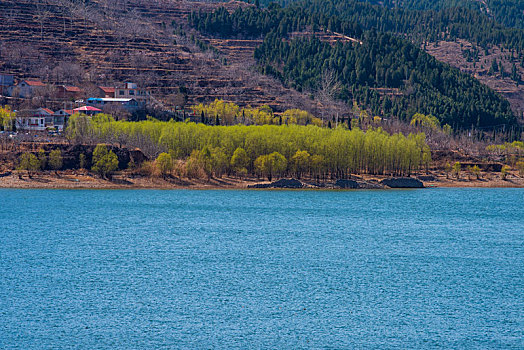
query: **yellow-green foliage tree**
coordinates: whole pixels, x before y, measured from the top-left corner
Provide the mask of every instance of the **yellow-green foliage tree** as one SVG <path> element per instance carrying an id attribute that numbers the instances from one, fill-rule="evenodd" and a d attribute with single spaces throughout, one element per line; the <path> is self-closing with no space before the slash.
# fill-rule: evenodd
<path id="1" fill-rule="evenodd" d="M 206 118 L 210 118 L 214 119 L 217 115 L 222 122 L 228 125 L 232 125 L 240 113 L 240 107 L 235 104 L 230 102 L 226 102 L 222 100 L 216 99 L 215 101 L 207 105 L 201 104 L 192 107 L 195 115 L 199 116 L 203 113 Z"/>
<path id="2" fill-rule="evenodd" d="M 227 172 L 230 163 L 230 159 L 222 148 L 216 147 L 211 150 L 211 166 L 214 173 L 216 177 L 222 177 L 223 174 Z"/>
<path id="3" fill-rule="evenodd" d="M 63 159 L 61 150 L 57 149 L 50 151 L 49 158 L 49 165 L 52 169 L 56 171 L 61 169 L 63 165 Z"/>
<path id="4" fill-rule="evenodd" d="M 24 153 L 20 156 L 18 170 L 26 170 L 30 179 L 32 176 L 33 172 L 37 172 L 40 168 L 41 166 L 40 162 L 34 154 L 27 152 L 25 153 Z"/>
<path id="5" fill-rule="evenodd" d="M 249 167 L 250 165 L 250 160 L 246 152 L 243 148 L 239 147 L 237 148 L 236 148 L 231 158 L 230 165 L 234 172 L 241 177 L 246 175 Z"/>
<path id="6" fill-rule="evenodd" d="M 426 115 L 419 113 L 415 113 L 412 117 L 410 124 L 415 126 L 419 126 L 427 128 L 436 129 L 440 129 L 440 123 L 438 119 L 432 115 Z"/>
<path id="7" fill-rule="evenodd" d="M 303 125 L 314 124 L 312 125 L 322 126 L 322 120 L 315 117 L 309 112 L 298 109 L 291 109 L 286 111 L 280 116 L 275 116 L 272 110 L 269 106 L 265 105 L 258 108 L 252 108 L 250 107 L 242 108 L 234 103 L 217 99 L 208 105 L 200 104 L 192 107 L 194 114 L 199 118 L 201 123 L 208 124 L 216 124 L 215 120 L 218 116 L 221 125 L 251 124 L 260 125 L 266 125 L 270 124 L 277 125 L 284 124 L 289 125 L 294 124 Z"/>
<path id="8" fill-rule="evenodd" d="M 515 165 L 518 159 L 524 156 L 524 142 L 520 141 L 513 141 L 515 142 L 496 145 L 490 145 L 485 149 L 489 152 L 496 155 L 504 157 L 506 161 L 510 162 L 513 165 Z"/>
<path id="9" fill-rule="evenodd" d="M 456 164 L 455 162 L 452 168 L 453 172 L 458 180 L 459 176 L 460 178 L 461 164 L 460 162 L 456 162 Z"/>
<path id="10" fill-rule="evenodd" d="M 307 125 L 312 124 L 318 126 L 322 126 L 322 119 L 314 117 L 311 113 L 298 109 L 290 109 L 285 111 L 282 115 L 282 124 L 291 125 L 289 124 Z"/>
<path id="11" fill-rule="evenodd" d="M 95 173 L 99 174 L 103 178 L 110 177 L 118 168 L 118 159 L 115 153 L 109 150 L 105 144 L 98 144 L 93 152 L 92 169 Z"/>
<path id="12" fill-rule="evenodd" d="M 11 111 L 10 107 L 8 106 L 4 106 L 6 107 L 0 107 L 0 130 L 9 131 L 13 130 L 15 122 L 16 114 L 15 112 Z"/>
<path id="13" fill-rule="evenodd" d="M 242 125 L 228 126 L 211 126 L 193 123 L 163 122 L 152 120 L 137 122 L 92 119 L 86 124 L 73 123 L 69 125 L 67 133 L 75 138 L 80 136 L 79 141 L 103 143 L 113 143 L 117 134 L 124 141 L 124 145 L 129 148 L 138 147 L 152 158 L 168 149 L 173 158 L 190 161 L 189 170 L 198 168 L 208 176 L 222 171 L 213 168 L 224 162 L 213 162 L 213 151 L 218 148 L 225 154 L 233 172 L 245 167 L 248 173 L 255 173 L 254 162 L 258 157 L 276 152 L 280 153 L 291 165 L 283 171 L 290 174 L 293 172 L 293 157 L 297 151 L 306 151 L 311 157 L 311 166 L 309 171 L 313 176 L 322 177 L 329 173 L 338 178 L 345 178 L 354 173 L 364 173 L 403 176 L 419 170 L 428 163 L 431 156 L 423 133 L 407 135 L 397 134 L 390 135 L 381 129 L 369 129 L 365 132 L 355 127 L 352 131 L 342 127 L 333 129 L 323 128 L 311 125 L 305 126 L 294 125 L 284 126 L 273 125 L 249 126 Z M 238 148 L 244 149 L 248 161 L 233 161 L 233 155 Z M 85 140 L 81 139 L 84 131 L 87 136 Z M 81 130 L 74 129 L 78 124 Z"/>
<path id="14" fill-rule="evenodd" d="M 300 179 L 302 174 L 310 171 L 311 156 L 310 155 L 307 151 L 302 151 L 298 150 L 293 156 L 292 159 L 293 169 L 297 178 Z"/>
<path id="15" fill-rule="evenodd" d="M 471 172 L 475 175 L 477 180 L 479 180 L 480 179 L 481 171 L 480 167 L 477 165 L 476 165 L 471 168 Z"/>
<path id="16" fill-rule="evenodd" d="M 162 152 L 157 158 L 155 162 L 155 165 L 158 171 L 164 178 L 168 175 L 170 174 L 173 169 L 173 161 L 171 157 L 168 153 Z"/>
<path id="17" fill-rule="evenodd" d="M 44 150 L 43 149 L 39 149 L 38 152 L 38 157 L 37 155 L 40 165 L 40 169 L 43 170 L 46 168 L 48 159 L 47 160 L 47 156 Z"/>
<path id="18" fill-rule="evenodd" d="M 273 153 L 266 155 L 259 156 L 254 162 L 256 170 L 259 174 L 267 177 L 270 182 L 274 176 L 281 176 L 287 168 L 287 159 L 283 155 L 278 152 L 273 152 Z"/>

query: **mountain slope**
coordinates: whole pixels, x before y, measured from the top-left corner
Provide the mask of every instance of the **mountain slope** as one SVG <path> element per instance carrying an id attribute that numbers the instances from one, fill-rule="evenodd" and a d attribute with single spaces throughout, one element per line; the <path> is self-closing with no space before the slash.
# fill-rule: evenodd
<path id="1" fill-rule="evenodd" d="M 250 69 L 254 64 L 252 53 L 254 48 L 252 43 L 236 43 L 229 52 L 216 53 L 202 41 L 197 38 L 187 25 L 186 19 L 191 10 L 211 11 L 217 8 L 217 4 L 177 0 L 165 1 L 128 0 L 124 2 L 100 0 L 87 2 L 71 0 L 3 0 L 0 4 L 0 73 L 12 73 L 19 79 L 30 78 L 39 78 L 48 83 L 80 85 L 87 90 L 87 95 L 98 85 L 106 85 L 126 81 L 133 81 L 148 89 L 168 107 L 183 104 L 183 94 L 187 94 L 188 104 L 213 101 L 216 97 L 244 105 L 260 106 L 267 103 L 276 109 L 298 106 L 314 110 L 313 103 L 308 97 L 283 87 L 278 81 L 261 75 Z M 247 4 L 238 2 L 227 4 L 231 10 Z M 248 50 L 250 55 L 237 57 L 236 49 L 241 52 Z"/>

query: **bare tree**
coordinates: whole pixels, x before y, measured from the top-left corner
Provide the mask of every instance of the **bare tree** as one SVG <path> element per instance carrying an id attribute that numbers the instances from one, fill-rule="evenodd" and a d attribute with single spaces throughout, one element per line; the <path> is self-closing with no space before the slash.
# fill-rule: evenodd
<path id="1" fill-rule="evenodd" d="M 341 87 L 341 83 L 337 80 L 336 73 L 332 70 L 323 70 L 320 79 L 317 94 L 317 98 L 322 105 L 321 115 L 324 122 L 325 118 L 325 113 L 328 108 L 334 104 L 336 95 L 340 91 Z"/>
<path id="2" fill-rule="evenodd" d="M 50 16 L 50 12 L 47 7 L 46 4 L 43 4 L 39 2 L 35 3 L 36 7 L 35 13 L 38 24 L 39 22 L 40 28 L 41 39 L 43 42 L 44 38 L 44 25 Z"/>

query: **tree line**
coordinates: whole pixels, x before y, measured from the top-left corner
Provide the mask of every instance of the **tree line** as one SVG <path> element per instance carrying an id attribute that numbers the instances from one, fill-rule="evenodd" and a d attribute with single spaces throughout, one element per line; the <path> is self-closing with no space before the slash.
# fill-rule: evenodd
<path id="1" fill-rule="evenodd" d="M 347 102 L 356 101 L 376 114 L 398 117 L 405 120 L 417 112 L 434 115 L 444 124 L 448 124 L 455 128 L 483 127 L 504 124 L 514 125 L 516 120 L 507 101 L 492 90 L 468 75 L 438 61 L 404 38 L 386 33 L 394 27 L 398 33 L 401 27 L 391 24 L 379 26 L 377 19 L 381 12 L 389 9 L 360 2 L 311 1 L 283 8 L 274 4 L 263 10 L 257 8 L 239 9 L 230 14 L 224 7 L 210 13 L 192 13 L 189 20 L 197 29 L 225 36 L 242 34 L 248 36 L 264 36 L 264 42 L 255 50 L 255 57 L 262 72 L 277 77 L 285 84 L 301 91 L 319 91 L 322 75 L 327 71 L 333 72 L 337 81 L 343 87 L 335 97 Z M 306 29 L 313 31 L 321 29 L 345 34 L 361 40 L 362 44 L 351 42 L 331 44 L 315 38 L 291 38 L 289 33 Z M 400 94 L 388 95 L 379 92 L 383 89 L 399 89 Z M 442 25 L 438 30 L 447 32 L 446 25 Z M 365 28 L 380 28 L 378 32 Z M 360 12 L 368 16 L 359 16 Z"/>
<path id="2" fill-rule="evenodd" d="M 284 83 L 300 91 L 317 91 L 323 74 L 328 70 L 333 73 L 342 86 L 337 97 L 347 102 L 356 101 L 361 105 L 371 109 L 376 114 L 399 117 L 406 120 L 416 112 L 435 115 L 442 124 L 448 124 L 456 128 L 483 127 L 504 124 L 512 125 L 517 122 L 508 102 L 495 92 L 472 77 L 438 61 L 409 42 L 387 34 L 368 32 L 363 38 L 363 44 L 339 42 L 333 45 L 315 38 L 299 38 L 287 41 L 275 33 L 268 34 L 261 46 L 256 49 L 255 56 L 263 71 L 278 78 Z M 397 89 L 402 93 L 392 97 L 378 93 L 380 88 Z"/>
<path id="3" fill-rule="evenodd" d="M 232 102 L 227 102 L 216 98 L 212 103 L 206 104 L 199 104 L 191 107 L 196 118 L 200 123 L 208 125 L 234 125 L 238 124 L 251 125 L 264 125 L 268 124 L 279 125 L 288 125 L 292 124 L 305 125 L 314 124 L 312 125 L 323 126 L 322 120 L 314 116 L 310 113 L 306 111 L 298 109 L 289 109 L 278 115 L 274 114 L 270 106 L 264 105 L 258 108 L 246 107 L 243 108 Z"/>
<path id="4" fill-rule="evenodd" d="M 299 176 L 306 175 L 317 178 L 335 177 L 346 178 L 353 174 L 409 175 L 429 166 L 431 154 L 423 133 L 406 135 L 398 134 L 391 135 L 379 128 L 365 132 L 357 128 L 349 130 L 342 126 L 332 129 L 314 126 L 288 125 L 260 125 L 209 126 L 201 123 L 163 122 L 151 119 L 139 122 L 116 121 L 107 117 L 100 118 L 77 115 L 71 117 L 66 134 L 74 142 L 117 144 L 131 148 L 140 147 L 152 159 L 159 158 L 158 162 L 169 165 L 179 160 L 184 161 L 185 170 L 189 175 L 203 173 L 208 176 L 226 174 L 241 176 L 248 174 L 264 176 L 270 178 L 287 175 Z"/>
<path id="5" fill-rule="evenodd" d="M 524 58 L 524 32 L 522 11 L 524 6 L 520 0 L 487 0 L 488 6 L 494 15 L 494 19 L 479 9 L 481 5 L 478 1 L 464 0 L 406 0 L 402 1 L 390 0 L 381 1 L 375 0 L 362 1 L 354 0 L 302 0 L 289 3 L 283 11 L 289 19 L 282 23 L 279 13 L 280 6 L 270 2 L 267 8 L 280 25 L 298 30 L 297 23 L 305 23 L 312 27 L 322 27 L 335 31 L 358 36 L 359 31 L 347 32 L 348 28 L 354 27 L 364 31 L 373 30 L 404 35 L 419 43 L 426 41 L 465 39 L 484 48 L 494 45 L 502 46 L 507 49 L 514 50 Z M 212 15 L 210 19 L 204 18 L 212 24 L 208 28 L 218 29 Z M 248 19 L 248 23 L 268 23 L 254 20 L 248 15 L 243 16 Z M 255 7 L 246 12 L 265 11 Z"/>

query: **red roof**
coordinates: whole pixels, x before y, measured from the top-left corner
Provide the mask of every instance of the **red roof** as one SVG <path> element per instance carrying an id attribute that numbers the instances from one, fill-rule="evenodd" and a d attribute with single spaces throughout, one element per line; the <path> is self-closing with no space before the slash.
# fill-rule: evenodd
<path id="1" fill-rule="evenodd" d="M 106 93 L 113 93 L 115 92 L 115 88 L 113 87 L 104 87 L 100 86 L 99 88 Z"/>
<path id="2" fill-rule="evenodd" d="M 73 92 L 79 92 L 83 91 L 79 88 L 75 86 L 64 86 L 62 87 L 66 90 L 64 91 Z"/>
<path id="3" fill-rule="evenodd" d="M 55 113 L 51 110 L 47 108 L 39 108 L 44 111 L 45 111 L 50 114 L 51 114 Z"/>
<path id="4" fill-rule="evenodd" d="M 43 81 L 35 80 L 24 80 L 25 83 L 30 86 L 41 86 L 43 87 L 47 85 L 42 82 Z"/>
<path id="5" fill-rule="evenodd" d="M 61 110 L 60 110 L 54 113 L 54 115 L 61 115 L 59 112 L 64 112 L 64 113 L 69 115 L 73 115 L 74 113 L 74 111 L 72 110 L 63 109 Z M 65 114 L 62 114 L 62 116 L 63 115 Z"/>
<path id="6" fill-rule="evenodd" d="M 100 112 L 103 110 L 90 106 L 82 106 L 84 107 L 75 108 L 74 110 L 75 112 L 90 111 L 95 111 Z"/>

